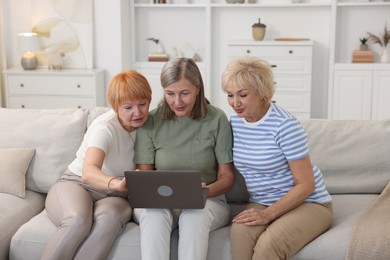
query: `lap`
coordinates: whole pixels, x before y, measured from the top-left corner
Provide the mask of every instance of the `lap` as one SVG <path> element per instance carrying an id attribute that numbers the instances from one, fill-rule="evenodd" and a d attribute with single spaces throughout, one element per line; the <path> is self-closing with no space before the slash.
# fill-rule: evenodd
<path id="1" fill-rule="evenodd" d="M 83 216 L 87 215 L 91 216 L 93 208 L 93 200 L 89 193 L 81 186 L 77 182 L 71 181 L 57 181 L 51 188 L 48 193 L 45 204 L 46 210 L 49 216 L 56 225 L 59 225 L 59 222 L 64 218 L 78 215 Z"/>

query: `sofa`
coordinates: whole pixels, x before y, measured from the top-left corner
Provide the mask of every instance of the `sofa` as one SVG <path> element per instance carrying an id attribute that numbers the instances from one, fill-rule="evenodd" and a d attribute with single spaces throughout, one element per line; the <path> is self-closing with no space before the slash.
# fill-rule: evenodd
<path id="1" fill-rule="evenodd" d="M 90 122 L 109 108 L 79 109 L 10 109 L 0 108 L 0 173 L 0 259 L 22 260 L 27 259 L 39 259 L 45 245 L 56 228 L 48 217 L 44 208 L 45 197 L 50 187 L 65 170 L 68 164 L 72 161 Z M 347 254 L 361 254 L 359 248 L 366 252 L 374 251 L 385 256 L 381 259 L 390 259 L 386 252 L 390 246 L 383 238 L 390 237 L 390 226 L 376 216 L 389 218 L 390 207 L 376 207 L 383 210 L 377 214 L 372 208 L 381 198 L 390 204 L 389 198 L 380 195 L 390 181 L 390 120 L 376 121 L 351 121 L 316 119 L 302 121 L 308 135 L 311 158 L 322 170 L 327 187 L 333 197 L 334 209 L 333 223 L 331 228 L 300 250 L 292 259 L 344 259 Z M 138 225 L 130 221 L 116 240 L 108 259 L 141 259 L 140 250 L 140 234 Z M 208 260 L 231 260 L 229 233 L 230 226 L 211 231 L 209 241 Z M 248 196 L 242 176 L 236 172 L 236 179 L 232 190 L 226 195 L 231 208 L 232 217 L 243 209 Z M 358 227 L 365 230 L 364 226 L 359 225 L 364 217 L 377 223 L 374 235 L 359 233 Z M 177 249 L 178 233 L 176 229 L 172 234 L 171 251 L 171 259 L 177 259 Z M 367 247 L 367 241 L 377 245 L 377 239 L 381 239 L 382 247 Z M 351 253 L 351 244 L 356 246 L 355 251 Z"/>

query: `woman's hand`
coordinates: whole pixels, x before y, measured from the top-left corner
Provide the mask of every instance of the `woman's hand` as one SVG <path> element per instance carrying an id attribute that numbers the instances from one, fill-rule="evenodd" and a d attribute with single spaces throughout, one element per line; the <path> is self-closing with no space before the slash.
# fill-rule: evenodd
<path id="1" fill-rule="evenodd" d="M 243 224 L 247 226 L 252 226 L 263 225 L 267 224 L 272 221 L 272 217 L 271 216 L 266 209 L 256 209 L 252 208 L 243 211 L 236 216 L 233 220 L 233 223 L 238 223 Z"/>
<path id="2" fill-rule="evenodd" d="M 114 191 L 112 190 L 121 191 L 127 191 L 126 179 L 124 178 L 121 179 L 115 178 L 111 180 L 109 184 L 109 190 Z"/>

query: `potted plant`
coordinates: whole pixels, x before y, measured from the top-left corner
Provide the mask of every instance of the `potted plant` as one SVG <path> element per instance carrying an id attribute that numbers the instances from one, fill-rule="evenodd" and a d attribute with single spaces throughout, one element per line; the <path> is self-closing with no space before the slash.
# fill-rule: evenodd
<path id="1" fill-rule="evenodd" d="M 368 46 L 367 44 L 368 38 L 364 37 L 362 38 L 360 38 L 360 42 L 361 42 L 360 46 L 360 50 L 368 50 Z"/>
<path id="2" fill-rule="evenodd" d="M 385 24 L 384 30 L 382 34 L 377 35 L 371 34 L 373 33 L 367 32 L 367 33 L 369 37 L 369 40 L 376 44 L 378 44 L 381 46 L 382 50 L 381 59 L 380 59 L 382 63 L 386 63 L 390 61 L 389 56 L 387 49 L 387 46 L 390 41 L 390 31 L 387 27 L 387 24 Z"/>
<path id="3" fill-rule="evenodd" d="M 146 40 L 154 42 L 156 44 L 156 48 L 155 53 L 164 53 L 164 50 L 161 44 L 159 39 L 151 37 L 149 38 L 146 39 Z"/>

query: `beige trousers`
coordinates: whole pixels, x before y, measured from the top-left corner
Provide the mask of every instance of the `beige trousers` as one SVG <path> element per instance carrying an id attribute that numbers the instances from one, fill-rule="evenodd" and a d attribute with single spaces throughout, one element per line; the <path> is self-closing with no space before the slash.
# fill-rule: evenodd
<path id="1" fill-rule="evenodd" d="M 41 257 L 44 260 L 48 259 L 52 260 L 91 259 L 106 259 L 116 238 L 130 219 L 132 211 L 128 202 L 123 196 L 123 194 L 108 193 L 104 191 L 91 188 L 81 183 L 82 178 L 67 171 L 50 189 L 46 199 L 46 210 L 49 217 L 58 228 L 52 236 L 47 244 Z"/>
<path id="2" fill-rule="evenodd" d="M 242 224 L 233 223 L 230 234 L 232 249 L 233 260 L 268 260 L 287 259 L 292 256 L 308 243 L 327 230 L 331 226 L 332 220 L 332 203 L 324 205 L 313 203 L 304 203 L 283 215 L 268 225 L 254 226 L 249 227 Z M 257 203 L 249 203 L 246 208 L 252 208 L 263 209 L 267 207 Z"/>

